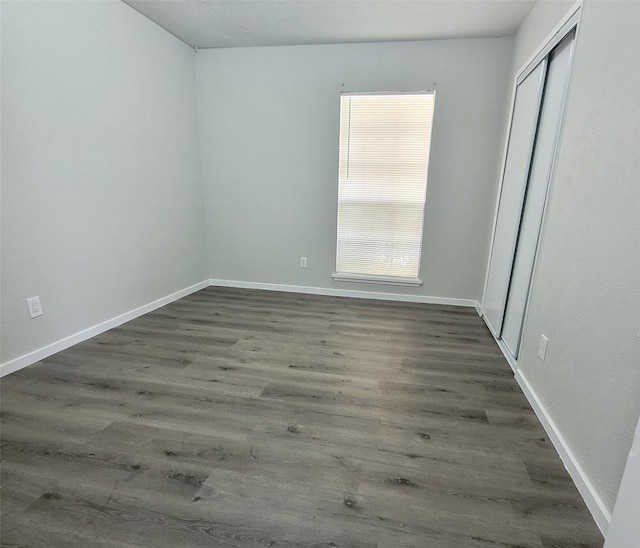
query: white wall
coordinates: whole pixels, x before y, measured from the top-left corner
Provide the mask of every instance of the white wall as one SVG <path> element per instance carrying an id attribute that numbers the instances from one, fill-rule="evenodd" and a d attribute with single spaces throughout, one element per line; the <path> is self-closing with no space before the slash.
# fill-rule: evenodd
<path id="1" fill-rule="evenodd" d="M 640 34 L 636 31 L 640 15 L 640 2 L 588 2 L 584 4 L 556 173 L 545 223 L 519 363 L 520 369 L 558 429 L 609 513 L 612 509 L 640 410 L 640 156 L 637 149 L 640 142 L 640 60 Z M 541 332 L 549 337 L 546 361 L 537 359 L 537 346 Z"/>
<path id="2" fill-rule="evenodd" d="M 398 288 L 398 293 L 480 300 L 495 198 L 509 92 L 512 38 L 499 39 L 201 50 L 196 56 L 197 83 L 208 242 L 209 274 L 212 278 L 330 288 L 394 291 L 387 286 L 333 282 L 330 275 L 335 269 L 339 101 L 340 90 L 356 91 L 432 89 L 435 81 L 436 101 L 421 270 L 422 288 Z M 308 269 L 299 269 L 299 256 L 308 256 Z"/>
<path id="3" fill-rule="evenodd" d="M 205 279 L 204 233 L 196 119 L 194 57 L 191 49 L 126 5 L 120 2 L 1 2 L 2 6 L 2 358 L 5 362 Z M 40 295 L 45 315 L 30 321 L 24 298 Z"/>

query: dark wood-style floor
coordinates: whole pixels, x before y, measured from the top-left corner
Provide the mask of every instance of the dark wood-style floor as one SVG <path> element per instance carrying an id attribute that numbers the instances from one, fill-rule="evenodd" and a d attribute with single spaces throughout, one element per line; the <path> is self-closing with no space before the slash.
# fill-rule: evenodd
<path id="1" fill-rule="evenodd" d="M 602 547 L 602 539 L 578 493 L 481 319 L 471 309 L 255 291 L 211 288 L 199 292 L 2 379 L 1 545 L 37 547 L 316 547 L 555 548 Z"/>

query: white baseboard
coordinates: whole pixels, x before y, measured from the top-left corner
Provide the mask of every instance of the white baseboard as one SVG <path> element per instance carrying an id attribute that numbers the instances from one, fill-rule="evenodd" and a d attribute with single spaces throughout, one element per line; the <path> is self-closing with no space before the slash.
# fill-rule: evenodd
<path id="1" fill-rule="evenodd" d="M 394 293 L 387 293 L 371 291 L 354 290 L 278 284 L 215 279 L 211 279 L 209 284 L 213 286 L 287 292 L 320 295 L 369 299 L 445 305 L 480 308 L 480 302 L 470 299 L 463 299 L 429 296 Z"/>
<path id="2" fill-rule="evenodd" d="M 0 377 L 10 374 L 81 342 L 163 306 L 192 293 L 210 286 L 216 286 L 266 290 L 371 299 L 438 304 L 479 308 L 480 304 L 474 300 L 375 292 L 371 291 L 348 290 L 249 282 L 210 279 L 191 286 L 88 328 L 4 363 L 0 364 Z"/>
<path id="3" fill-rule="evenodd" d="M 611 515 L 569 447 L 564 438 L 527 379 L 520 369 L 516 369 L 514 376 L 535 412 L 563 462 L 566 469 L 571 477 L 601 532 L 605 537 L 611 520 Z"/>
<path id="4" fill-rule="evenodd" d="M 30 365 L 88 339 L 161 307 L 185 296 L 209 286 L 209 280 L 199 283 L 178 291 L 132 310 L 88 328 L 40 348 L 27 354 L 23 355 L 4 363 L 0 364 L 0 378 Z"/>
<path id="5" fill-rule="evenodd" d="M 603 535 L 605 536 L 612 516 L 607 509 L 570 449 L 564 438 L 522 371 L 502 340 L 495 340 L 512 370 L 515 378 L 553 444 L 563 463 Z"/>
<path id="6" fill-rule="evenodd" d="M 10 374 L 81 342 L 179 299 L 209 286 L 216 286 L 266 290 L 371 299 L 438 304 L 479 308 L 479 303 L 474 300 L 375 292 L 311 287 L 212 279 L 204 281 L 181 290 L 88 328 L 4 363 L 0 364 L 0 377 Z"/>

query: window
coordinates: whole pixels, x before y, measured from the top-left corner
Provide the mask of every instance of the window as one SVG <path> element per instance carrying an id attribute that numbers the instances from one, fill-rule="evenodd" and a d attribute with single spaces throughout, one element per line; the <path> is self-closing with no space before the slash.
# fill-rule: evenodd
<path id="1" fill-rule="evenodd" d="M 342 94 L 340 109 L 339 182 L 336 272 L 333 277 L 340 280 L 377 281 L 383 283 L 420 284 L 419 274 L 434 98 L 434 92 L 405 94 Z"/>

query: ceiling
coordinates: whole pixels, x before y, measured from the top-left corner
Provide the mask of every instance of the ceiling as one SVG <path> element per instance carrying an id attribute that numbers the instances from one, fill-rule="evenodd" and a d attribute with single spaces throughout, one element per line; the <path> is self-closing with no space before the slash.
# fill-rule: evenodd
<path id="1" fill-rule="evenodd" d="M 397 41 L 454 38 L 496 37 L 514 35 L 536 0 L 122 0 L 191 46 L 201 48 L 208 48 Z"/>

